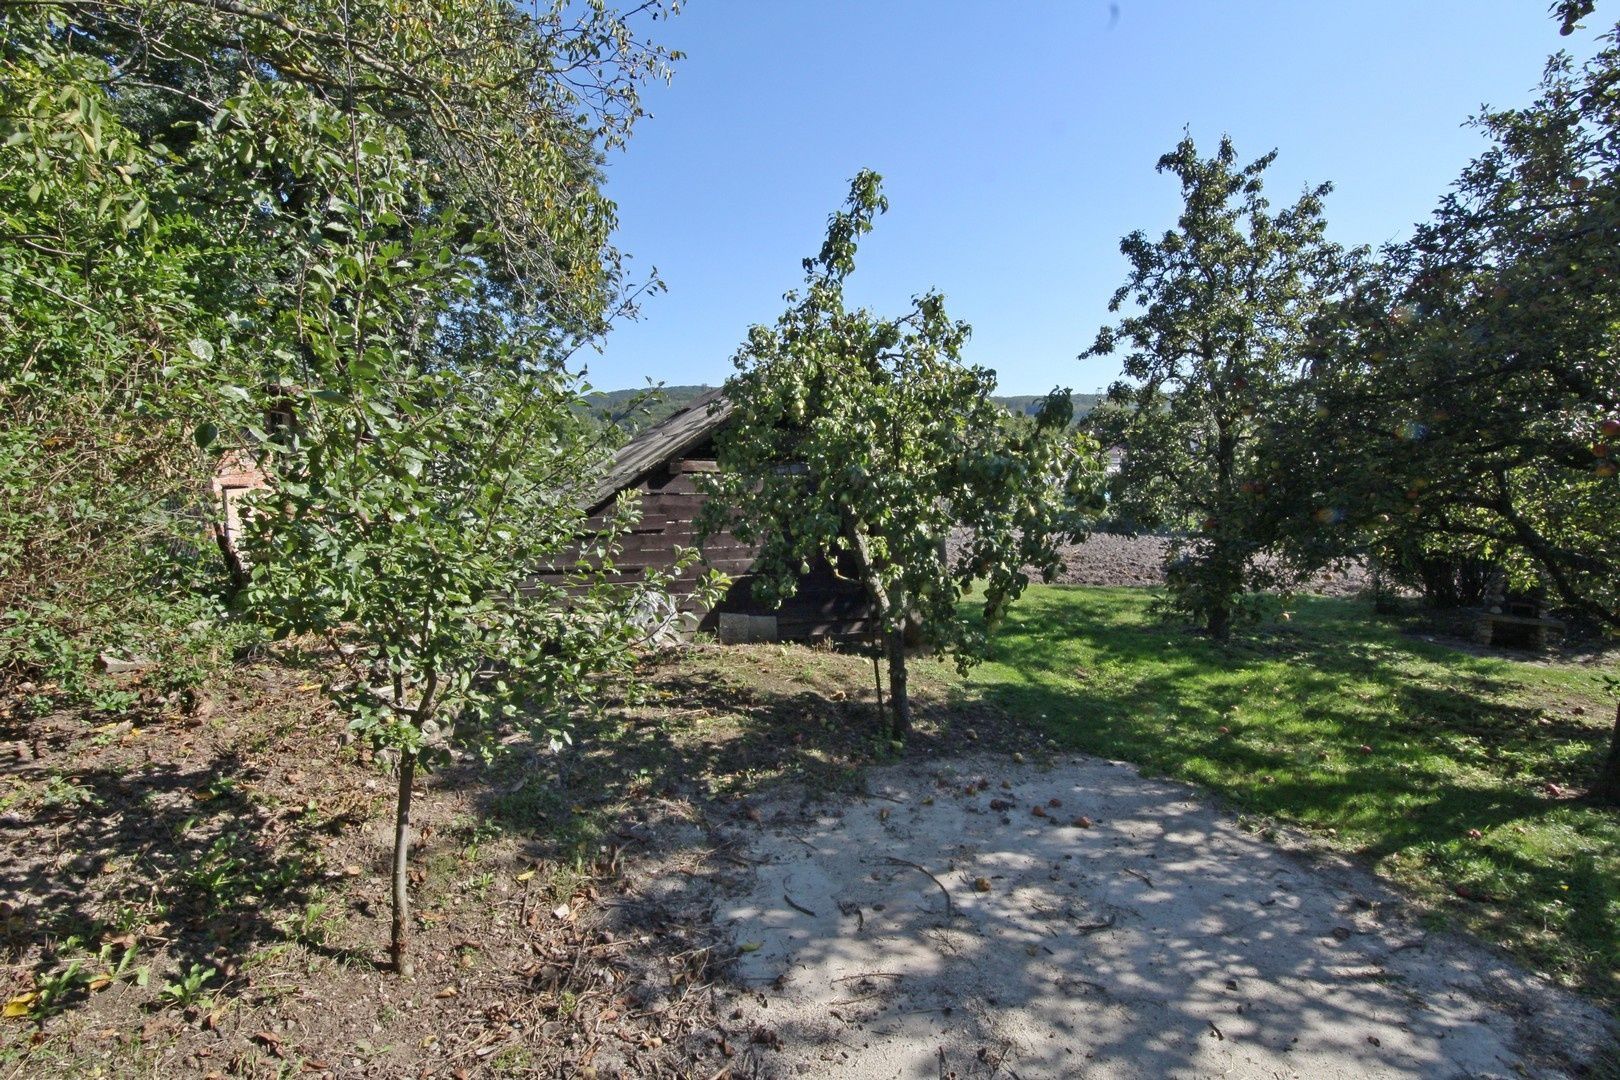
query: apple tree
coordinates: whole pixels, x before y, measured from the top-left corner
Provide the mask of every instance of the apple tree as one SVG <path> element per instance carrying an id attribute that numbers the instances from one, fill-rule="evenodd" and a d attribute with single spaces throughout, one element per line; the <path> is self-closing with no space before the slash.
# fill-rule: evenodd
<path id="1" fill-rule="evenodd" d="M 1273 213 L 1263 193 L 1263 173 L 1275 161 L 1275 151 L 1244 165 L 1230 140 L 1223 138 L 1214 156 L 1204 159 L 1188 136 L 1156 166 L 1179 181 L 1184 205 L 1175 227 L 1156 240 L 1137 230 L 1119 245 L 1131 267 L 1126 282 L 1114 293 L 1109 310 L 1128 312 L 1117 325 L 1103 328 L 1085 357 L 1122 353 L 1124 378 L 1110 389 L 1110 407 L 1101 415 L 1109 436 L 1127 451 L 1116 484 L 1116 506 L 1130 520 L 1175 530 L 1167 573 L 1169 610 L 1203 624 L 1214 639 L 1225 639 L 1235 620 L 1253 613 L 1252 592 L 1280 581 L 1281 565 L 1259 557 L 1269 549 L 1278 506 L 1269 496 L 1261 465 L 1262 425 L 1299 378 L 1308 333 L 1357 257 L 1324 238 L 1323 200 L 1330 185 L 1308 188 L 1293 205 Z"/>
<path id="2" fill-rule="evenodd" d="M 626 669 L 664 579 L 655 572 L 628 586 L 610 586 L 617 533 L 634 515 L 629 506 L 600 532 L 588 527 L 583 495 L 604 450 L 568 364 L 572 349 L 604 328 L 621 298 L 611 203 L 602 195 L 596 155 L 623 138 L 637 112 L 636 87 L 658 64 L 608 7 L 518 9 L 499 1 L 424 3 L 415 10 L 362 2 L 298 4 L 263 12 L 179 1 L 178 40 L 158 43 L 202 65 L 224 93 L 186 152 L 192 182 L 235 211 L 249 244 L 243 274 L 251 289 L 218 349 L 253 357 L 253 377 L 219 381 L 217 421 L 197 428 L 197 442 L 257 458 L 268 484 L 246 504 L 244 613 L 278 633 L 321 641 L 335 666 L 325 689 L 350 717 L 350 727 L 398 764 L 391 951 L 396 970 L 410 974 L 408 873 L 413 785 L 420 771 L 456 752 L 488 753 L 515 730 L 561 740 L 570 711 L 588 704 L 598 679 Z M 253 52 L 251 65 L 218 53 L 225 39 Z"/>
<path id="3" fill-rule="evenodd" d="M 1324 335 L 1299 426 L 1312 453 L 1295 458 L 1291 473 L 1313 477 L 1319 499 L 1343 518 L 1330 531 L 1365 530 L 1378 542 L 1413 538 L 1428 550 L 1489 560 L 1521 588 L 1545 587 L 1563 608 L 1597 625 L 1620 630 L 1620 343 L 1615 332 L 1620 310 L 1620 179 L 1614 150 L 1620 143 L 1620 49 L 1612 43 L 1580 67 L 1561 55 L 1552 59 L 1536 100 L 1527 107 L 1486 112 L 1475 122 L 1491 141 L 1409 242 L 1387 249 L 1380 273 L 1368 276 Z M 1597 788 L 1611 797 L 1620 793 L 1620 729 L 1617 724 L 1615 745 Z"/>
<path id="4" fill-rule="evenodd" d="M 1025 567 L 1055 568 L 1057 541 L 1080 534 L 1099 467 L 1091 440 L 1069 431 L 1072 412 L 1067 392 L 1053 392 L 1034 418 L 1014 417 L 990 400 L 995 373 L 960 360 L 970 327 L 949 318 L 939 293 L 920 295 L 906 314 L 890 318 L 846 304 L 844 291 L 860 241 L 887 206 L 878 174 L 865 170 L 853 179 L 845 208 L 832 215 L 820 253 L 804 260 L 805 287 L 787 295 L 788 308 L 772 326 L 754 326 L 735 358 L 737 370 L 725 386 L 735 411 L 718 438 L 718 467 L 705 527 L 727 527 L 740 539 L 762 545 L 754 594 L 778 602 L 792 595 L 799 575 L 821 557 L 838 566 L 842 553 L 853 553 L 878 615 L 889 672 L 894 736 L 903 740 L 911 726 L 906 667 L 907 627 L 915 626 L 926 645 L 954 655 L 964 667 L 983 652 L 989 629 L 1029 582 Z M 967 537 L 954 559 L 947 559 L 946 541 L 954 528 Z M 984 602 L 970 613 L 961 601 L 977 588 Z"/>

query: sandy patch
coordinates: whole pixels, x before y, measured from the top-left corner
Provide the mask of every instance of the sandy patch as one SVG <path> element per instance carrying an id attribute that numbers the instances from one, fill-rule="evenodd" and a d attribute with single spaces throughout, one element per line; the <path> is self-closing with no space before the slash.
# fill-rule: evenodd
<path id="1" fill-rule="evenodd" d="M 1249 833 L 1187 786 L 1142 778 L 1131 766 L 1068 756 L 1046 768 L 989 758 L 874 769 L 867 798 L 829 802 L 786 800 L 758 805 L 738 826 L 752 870 L 714 886 L 712 916 L 740 949 L 729 1016 L 736 1075 L 871 1077 L 1175 1077 L 1562 1076 L 1606 1042 L 1609 1024 L 1599 1009 L 1555 989 L 1483 945 L 1418 929 L 1396 897 L 1361 869 L 1292 852 Z"/>

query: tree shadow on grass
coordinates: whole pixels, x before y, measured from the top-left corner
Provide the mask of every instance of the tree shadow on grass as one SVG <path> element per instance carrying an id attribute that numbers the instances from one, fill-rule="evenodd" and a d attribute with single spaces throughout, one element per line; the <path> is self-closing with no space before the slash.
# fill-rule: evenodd
<path id="1" fill-rule="evenodd" d="M 1608 725 L 1544 709 L 1498 660 L 1404 638 L 1356 604 L 1312 599 L 1297 600 L 1294 623 L 1256 630 L 1227 646 L 1143 617 L 1141 601 L 1098 593 L 1041 596 L 1021 607 L 994 644 L 994 669 L 976 683 L 982 698 L 1046 729 L 1068 746 L 1207 785 L 1241 809 L 1339 834 L 1373 862 L 1394 859 L 1452 903 L 1468 905 L 1465 922 L 1516 927 L 1518 935 L 1534 935 L 1548 910 L 1569 921 L 1565 933 L 1594 947 L 1577 979 L 1607 997 L 1620 996 L 1613 963 L 1620 958 L 1620 936 L 1606 916 L 1620 901 L 1620 814 L 1575 802 L 1568 793 L 1584 785 L 1608 747 Z"/>

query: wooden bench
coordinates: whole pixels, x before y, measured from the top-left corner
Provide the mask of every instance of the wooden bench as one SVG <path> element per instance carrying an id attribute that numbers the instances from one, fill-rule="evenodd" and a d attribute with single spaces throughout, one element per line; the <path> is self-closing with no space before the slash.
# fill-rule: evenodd
<path id="1" fill-rule="evenodd" d="M 1564 633 L 1565 625 L 1559 620 L 1543 617 L 1500 612 L 1483 611 L 1477 614 L 1474 625 L 1474 638 L 1478 644 L 1487 646 L 1544 650 Z"/>

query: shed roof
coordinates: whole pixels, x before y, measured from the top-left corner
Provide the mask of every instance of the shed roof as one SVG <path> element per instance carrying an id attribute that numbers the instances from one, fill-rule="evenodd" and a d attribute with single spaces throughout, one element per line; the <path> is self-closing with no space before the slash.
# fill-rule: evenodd
<path id="1" fill-rule="evenodd" d="M 656 468 L 673 459 L 678 458 L 705 442 L 731 414 L 734 406 L 719 387 L 694 399 L 684 407 L 638 435 L 618 450 L 604 475 L 593 488 L 589 500 L 589 508 L 594 511 L 604 505 L 621 490 L 634 484 Z"/>

